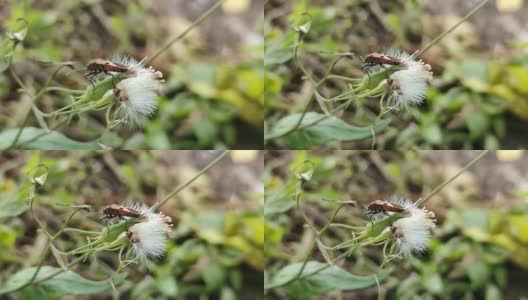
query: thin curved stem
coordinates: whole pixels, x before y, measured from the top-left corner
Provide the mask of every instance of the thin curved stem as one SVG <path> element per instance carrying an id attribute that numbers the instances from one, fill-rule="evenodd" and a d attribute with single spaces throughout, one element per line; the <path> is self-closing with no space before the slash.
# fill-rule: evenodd
<path id="1" fill-rule="evenodd" d="M 417 200 L 415 203 L 418 206 L 426 202 L 427 201 L 438 192 L 448 184 L 452 182 L 454 180 L 460 175 L 466 171 L 472 166 L 486 155 L 489 151 L 490 150 L 485 150 L 479 155 L 471 161 L 455 175 L 438 186 L 425 196 Z"/>
<path id="2" fill-rule="evenodd" d="M 31 101 L 31 106 L 26 113 L 25 117 L 22 124 L 18 130 L 16 135 L 15 138 L 11 144 L 7 149 L 12 149 L 16 147 L 21 135 L 23 130 L 26 126 L 29 121 L 31 114 L 32 110 L 33 111 L 32 107 L 36 104 L 37 100 L 43 95 L 53 79 L 63 67 L 69 67 L 66 65 L 64 65 L 57 68 L 52 75 L 48 78 L 43 87 L 36 96 L 35 95 Z"/>
<path id="3" fill-rule="evenodd" d="M 189 180 L 179 186 L 172 192 L 161 201 L 152 206 L 152 210 L 154 211 L 156 210 L 163 205 L 169 200 L 186 187 L 188 186 L 220 161 L 228 154 L 232 151 L 230 150 L 225 150 L 222 154 L 218 156 L 215 160 L 210 163 Z"/>
<path id="4" fill-rule="evenodd" d="M 210 8 L 194 21 L 187 29 L 171 40 L 165 45 L 161 48 L 152 56 L 150 58 L 146 59 L 144 64 L 146 65 L 153 61 L 156 58 L 162 53 L 169 48 L 172 44 L 181 39 L 189 32 L 200 24 L 206 19 L 223 4 L 226 0 L 219 0 Z"/>
<path id="5" fill-rule="evenodd" d="M 430 43 L 420 50 L 415 54 L 412 55 L 415 57 L 417 57 L 421 55 L 427 51 L 439 41 L 454 30 L 472 16 L 482 8 L 489 0 L 484 0 L 477 6 L 465 16 L 456 24 L 448 30 L 438 36 L 430 42 Z"/>

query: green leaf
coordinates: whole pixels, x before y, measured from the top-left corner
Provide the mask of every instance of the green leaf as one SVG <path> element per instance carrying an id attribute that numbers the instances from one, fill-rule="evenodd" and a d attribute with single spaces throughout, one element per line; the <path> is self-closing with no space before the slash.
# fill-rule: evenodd
<path id="1" fill-rule="evenodd" d="M 486 295 L 485 300 L 501 300 L 502 298 L 502 291 L 495 285 L 491 283 L 489 283 L 486 288 Z"/>
<path id="2" fill-rule="evenodd" d="M 20 188 L 1 193 L 0 194 L 0 219 L 8 217 L 16 216 L 24 212 L 28 207 L 26 204 L 26 200 L 32 190 L 33 190 L 34 186 L 27 181 L 20 185 Z"/>
<path id="3" fill-rule="evenodd" d="M 293 57 L 293 53 L 291 47 L 294 44 L 296 35 L 294 31 L 288 31 L 287 33 L 279 37 L 275 37 L 267 35 L 264 53 L 264 66 L 269 66 L 278 64 L 282 64 L 288 61 Z"/>
<path id="4" fill-rule="evenodd" d="M 235 292 L 229 287 L 225 286 L 221 289 L 220 300 L 236 300 L 238 299 Z"/>
<path id="5" fill-rule="evenodd" d="M 17 144 L 17 149 L 30 150 L 39 150 L 43 149 L 48 150 L 95 150 L 102 149 L 101 145 L 94 141 L 90 142 L 78 142 L 69 138 L 58 132 L 54 131 L 48 131 L 44 129 L 32 127 L 27 127 L 23 129 Z M 18 132 L 19 128 L 13 128 L 0 132 L 0 149 L 5 149 L 11 146 Z"/>
<path id="6" fill-rule="evenodd" d="M 201 275 L 204 281 L 206 286 L 206 290 L 210 292 L 215 290 L 220 287 L 221 287 L 226 277 L 226 274 L 223 268 L 219 264 L 215 263 L 210 263 L 202 270 Z"/>
<path id="7" fill-rule="evenodd" d="M 1 72 L 5 71 L 8 67 L 9 65 L 9 61 L 10 57 L 13 53 L 14 47 L 14 43 L 9 39 L 3 39 L 0 43 L 0 72 Z"/>
<path id="8" fill-rule="evenodd" d="M 47 294 L 52 294 L 56 297 L 60 297 L 64 295 L 78 295 L 97 294 L 112 289 L 112 286 L 109 279 L 101 281 L 94 281 L 86 279 L 74 272 L 70 271 L 63 271 L 62 269 L 49 266 L 43 266 L 40 270 L 35 280 L 39 280 L 61 271 L 61 273 L 36 285 L 33 284 L 23 289 L 33 289 L 43 291 Z M 8 279 L 4 288 L 0 290 L 0 295 L 22 286 L 28 282 L 32 277 L 37 267 L 32 268 L 24 269 L 14 274 Z M 113 282 L 115 286 L 116 286 L 123 282 L 127 275 L 125 272 L 114 277 Z"/>
<path id="9" fill-rule="evenodd" d="M 282 213 L 287 211 L 295 205 L 295 203 L 292 199 L 292 195 L 295 191 L 296 186 L 295 182 L 289 182 L 279 191 L 265 193 L 264 216 L 269 217 L 273 215 L 278 213 Z"/>
<path id="10" fill-rule="evenodd" d="M 465 119 L 470 132 L 470 140 L 476 140 L 483 136 L 487 132 L 489 127 L 490 127 L 490 123 L 487 116 L 483 113 L 479 111 L 475 111 L 468 115 Z"/>
<path id="11" fill-rule="evenodd" d="M 442 280 L 438 274 L 427 274 L 423 279 L 423 284 L 424 286 L 430 293 L 435 294 L 440 294 L 443 290 L 443 284 Z"/>
<path id="12" fill-rule="evenodd" d="M 286 62 L 292 58 L 293 56 L 292 52 L 288 46 L 282 46 L 284 47 L 276 46 L 274 47 L 266 47 L 265 52 L 264 65 L 266 66 L 285 63 Z"/>
<path id="13" fill-rule="evenodd" d="M 292 196 L 296 189 L 297 180 L 288 180 L 280 189 L 276 190 L 266 187 L 265 199 L 264 208 L 264 217 L 268 218 L 273 216 L 274 214 L 286 212 L 296 204 L 292 199 Z"/>
<path id="14" fill-rule="evenodd" d="M 326 143 L 333 140 L 342 141 L 350 141 L 359 140 L 371 137 L 374 131 L 376 133 L 381 131 L 388 125 L 389 121 L 384 121 L 379 123 L 373 127 L 358 127 L 352 126 L 333 116 L 327 116 L 323 114 L 312 112 L 308 112 L 304 117 L 299 127 L 300 128 L 318 121 L 318 123 L 302 129 L 298 129 L 286 136 L 288 147 L 292 149 L 305 149 L 311 146 Z M 295 114 L 286 117 L 278 121 L 271 132 L 265 139 L 272 139 L 283 135 L 295 127 L 302 114 Z"/>
<path id="15" fill-rule="evenodd" d="M 440 128 L 437 124 L 434 124 L 423 129 L 423 136 L 426 141 L 434 145 L 438 145 L 442 143 L 443 138 L 441 129 Z"/>
<path id="16" fill-rule="evenodd" d="M 528 94 L 528 70 L 526 70 L 526 66 L 523 65 L 519 66 L 514 66 L 508 67 L 508 73 L 512 75 L 508 77 L 512 81 L 512 85 L 517 89 L 523 94 Z"/>
<path id="17" fill-rule="evenodd" d="M 208 119 L 203 119 L 194 123 L 192 127 L 197 139 L 198 147 L 203 148 L 207 147 L 208 145 L 212 145 L 217 138 L 219 133 L 217 124 L 215 124 L 212 120 Z"/>
<path id="18" fill-rule="evenodd" d="M 489 211 L 482 209 L 478 210 L 474 208 L 473 210 L 464 212 L 460 214 L 461 226 L 463 228 L 476 228 L 487 232 L 489 229 L 490 215 Z"/>
<path id="19" fill-rule="evenodd" d="M 266 247 L 278 244 L 282 239 L 284 234 L 284 232 L 282 228 L 278 225 L 270 222 L 265 222 L 264 224 L 265 236 L 265 245 Z"/>
<path id="20" fill-rule="evenodd" d="M 304 278 L 300 281 L 294 281 L 288 285 L 288 292 L 291 297 L 297 299 L 306 299 L 312 296 L 324 294 L 331 291 L 342 290 L 354 290 L 367 288 L 376 285 L 376 277 L 379 282 L 383 281 L 389 274 L 392 270 L 386 270 L 375 275 L 365 276 L 359 276 L 352 274 L 337 266 L 315 261 L 309 261 L 302 272 L 305 276 L 318 270 L 326 266 L 326 268 L 313 275 Z M 296 263 L 287 266 L 282 269 L 275 275 L 270 283 L 265 285 L 265 289 L 271 289 L 286 285 L 291 280 L 296 277 L 303 263 Z"/>
<path id="21" fill-rule="evenodd" d="M 5 225 L 1 224 L 0 225 L 0 249 L 7 249 L 13 247 L 15 243 L 16 237 L 16 232 L 11 228 Z"/>
<path id="22" fill-rule="evenodd" d="M 484 144 L 484 149 L 495 150 L 500 149 L 500 143 L 498 139 L 494 136 L 492 135 L 488 135 L 485 137 Z"/>
<path id="23" fill-rule="evenodd" d="M 479 289 L 485 285 L 490 279 L 492 274 L 490 268 L 483 262 L 478 260 L 473 263 L 469 265 L 465 268 L 465 271 L 468 276 L 470 280 L 472 289 L 474 290 Z"/>
<path id="24" fill-rule="evenodd" d="M 481 81 L 486 82 L 488 78 L 488 65 L 486 61 L 480 60 L 471 60 L 473 61 L 466 62 L 460 65 L 459 68 L 461 72 L 462 82 L 468 79 L 472 79 Z"/>
<path id="25" fill-rule="evenodd" d="M 165 277 L 165 278 L 159 280 L 158 286 L 161 293 L 165 296 L 170 297 L 174 297 L 178 296 L 178 284 L 174 278 L 172 277 Z"/>

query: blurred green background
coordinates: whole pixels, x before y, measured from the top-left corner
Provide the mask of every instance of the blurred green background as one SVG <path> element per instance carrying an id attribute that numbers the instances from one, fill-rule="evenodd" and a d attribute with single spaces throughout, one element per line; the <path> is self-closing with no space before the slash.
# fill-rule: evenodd
<path id="1" fill-rule="evenodd" d="M 528 119 L 528 44 L 526 39 L 528 3 L 522 0 L 492 0 L 470 19 L 440 41 L 420 58 L 431 65 L 435 77 L 423 104 L 409 111 L 394 111 L 382 118 L 390 121 L 389 126 L 377 135 L 375 148 L 382 149 L 511 149 L 525 148 Z M 416 1 L 412 0 L 384 1 L 356 0 L 335 0 L 291 1 L 269 0 L 265 6 L 265 37 L 266 129 L 267 133 L 282 118 L 302 111 L 310 96 L 310 84 L 303 79 L 299 67 L 293 62 L 291 49 L 296 32 L 291 28 L 304 12 L 312 16 L 312 24 L 300 50 L 300 59 L 306 68 L 316 79 L 321 78 L 335 56 L 320 51 L 355 53 L 355 59 L 342 59 L 334 69 L 334 74 L 351 77 L 362 77 L 365 73 L 360 68 L 360 56 L 394 47 L 413 53 L 426 45 L 434 38 L 454 25 L 481 1 L 435 0 Z M 378 98 L 360 103 L 352 103 L 346 111 L 336 115 L 347 123 L 359 127 L 369 127 L 375 123 L 379 110 Z M 360 141 L 324 142 L 325 147 L 352 149 L 370 149 L 373 141 L 370 137 Z M 345 81 L 332 80 L 319 88 L 319 92 L 328 98 L 347 90 Z M 293 137 L 270 140 L 267 147 L 280 149 L 295 146 L 296 142 Z M 321 111 L 316 101 L 309 111 Z"/>
<path id="2" fill-rule="evenodd" d="M 102 141 L 110 147 L 128 149 L 205 149 L 222 148 L 255 149 L 262 148 L 263 122 L 263 73 L 262 0 L 229 0 L 203 23 L 153 61 L 153 67 L 163 72 L 165 81 L 157 112 L 141 129 L 122 129 L 104 134 Z M 25 41 L 17 47 L 14 56 L 14 70 L 35 93 L 57 67 L 46 62 L 74 61 L 77 68 L 81 68 L 94 58 L 108 59 L 114 53 L 129 55 L 139 60 L 152 55 L 170 39 L 181 33 L 197 18 L 217 1 L 211 0 L 195 1 L 135 1 L 69 0 L 65 1 L 27 0 L 2 0 L 0 4 L 0 25 L 1 39 L 8 39 L 4 32 L 16 29 L 18 18 L 25 18 L 30 24 Z M 0 137 L 3 129 L 19 127 L 29 107 L 29 95 L 17 93 L 18 86 L 8 71 L 0 67 Z M 89 113 L 57 130 L 75 141 L 90 141 L 100 137 L 104 130 L 104 113 Z M 90 84 L 77 72 L 65 77 L 66 70 L 52 82 L 52 86 L 83 89 Z M 69 102 L 59 93 L 50 93 L 41 98 L 36 105 L 43 111 L 50 112 Z M 32 117 L 28 125 L 38 127 L 37 121 Z M 48 127 L 53 127 L 57 122 L 51 119 Z"/>
<path id="3" fill-rule="evenodd" d="M 129 265 L 123 270 L 127 274 L 125 282 L 117 286 L 121 299 L 263 299 L 262 275 L 264 263 L 263 248 L 264 239 L 262 174 L 263 170 L 263 153 L 256 151 L 234 151 L 162 207 L 161 211 L 173 219 L 174 224 L 164 256 L 160 261 Z M 78 213 L 70 223 L 70 227 L 96 231 L 104 228 L 99 219 L 101 209 L 108 204 L 136 201 L 151 205 L 161 200 L 179 185 L 187 181 L 222 152 L 216 151 L 127 151 L 102 152 L 82 151 L 60 152 L 15 151 L 0 153 L 0 283 L 0 288 L 11 275 L 23 269 L 36 266 L 47 245 L 45 236 L 26 209 L 28 174 L 40 163 L 50 168 L 47 181 L 39 190 L 35 203 L 35 213 L 52 233 L 57 231 L 72 210 L 68 205 L 91 205 L 91 211 Z M 73 270 L 89 280 L 101 280 L 110 278 L 118 264 L 118 253 L 104 252 L 77 265 Z M 11 295 L 6 299 L 63 299 L 40 286 L 33 286 L 15 295 Z M 74 233 L 66 233 L 54 243 L 62 250 L 70 250 L 85 244 L 84 237 Z M 75 296 L 75 299 L 112 299 L 112 290 L 91 296 Z M 45 265 L 58 266 L 51 254 L 45 260 Z"/>
<path id="4" fill-rule="evenodd" d="M 394 260 L 383 268 L 391 271 L 390 276 L 381 282 L 379 287 L 351 291 L 339 290 L 312 299 L 528 299 L 528 290 L 525 279 L 528 275 L 528 153 L 520 151 L 499 151 L 489 153 L 474 166 L 445 187 L 425 204 L 426 208 L 436 214 L 437 224 L 426 253 L 412 257 L 406 261 Z M 304 212 L 318 229 L 326 223 L 336 201 L 356 200 L 358 205 L 344 207 L 333 222 L 363 227 L 369 221 L 365 215 L 367 203 L 394 195 L 404 196 L 414 201 L 428 193 L 444 181 L 453 177 L 461 168 L 478 155 L 479 151 L 268 151 L 265 155 L 265 171 L 264 179 L 266 194 L 264 211 L 266 228 L 265 234 L 266 282 L 270 281 L 274 274 L 288 264 L 302 262 L 314 237 L 311 229 L 306 226 L 292 199 L 298 181 L 293 170 L 308 159 L 315 164 L 313 176 L 305 185 L 302 201 Z M 366 276 L 379 272 L 379 264 L 383 261 L 382 247 L 369 246 L 356 251 L 336 265 L 356 275 Z M 332 226 L 321 239 L 325 245 L 336 245 L 351 238 L 350 230 Z M 290 297 L 296 296 L 295 290 L 282 289 L 268 290 L 268 299 L 285 299 L 287 292 Z M 325 262 L 317 250 L 312 260 Z M 305 285 L 304 292 L 316 291 L 318 287 Z"/>

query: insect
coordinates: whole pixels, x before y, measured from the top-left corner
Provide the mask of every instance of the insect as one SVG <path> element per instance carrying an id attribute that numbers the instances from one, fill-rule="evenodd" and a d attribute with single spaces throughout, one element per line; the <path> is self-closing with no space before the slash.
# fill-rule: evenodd
<path id="1" fill-rule="evenodd" d="M 379 213 L 387 214 L 387 212 L 403 212 L 405 209 L 402 207 L 392 203 L 385 201 L 379 200 L 375 200 L 368 204 L 367 208 L 368 210 L 367 214 L 372 215 Z"/>
<path id="2" fill-rule="evenodd" d="M 137 218 L 141 216 L 141 213 L 135 210 L 119 205 L 115 204 L 111 204 L 103 208 L 103 213 L 105 216 L 101 219 L 106 220 L 107 220 L 118 217 L 116 218 L 122 219 L 126 216 L 127 217 Z"/>
<path id="3" fill-rule="evenodd" d="M 83 74 L 91 83 L 94 88 L 93 82 L 95 78 L 98 74 L 103 73 L 109 75 L 113 75 L 109 72 L 114 72 L 123 73 L 127 72 L 129 69 L 127 66 L 107 60 L 99 59 L 93 59 L 87 64 L 86 68 L 88 71 L 87 73 Z"/>
<path id="4" fill-rule="evenodd" d="M 89 72 L 86 73 L 85 76 L 91 76 L 91 77 L 95 76 L 100 73 L 111 74 L 108 72 L 116 72 L 123 73 L 127 72 L 129 68 L 127 66 L 117 63 L 106 60 L 100 59 L 94 59 L 87 64 L 86 68 Z"/>
<path id="5" fill-rule="evenodd" d="M 364 68 L 370 68 L 377 65 L 383 67 L 383 65 L 399 65 L 403 62 L 400 59 L 390 56 L 375 52 L 367 55 L 367 57 L 363 59 L 364 62 L 362 66 Z"/>
<path id="6" fill-rule="evenodd" d="M 370 81 L 370 78 L 369 69 L 375 66 L 379 66 L 385 69 L 384 65 L 392 65 L 397 66 L 401 64 L 402 62 L 400 59 L 390 56 L 375 52 L 367 55 L 363 60 L 362 56 L 361 58 L 364 62 L 361 67 L 366 71 Z"/>
<path id="7" fill-rule="evenodd" d="M 388 215 L 388 212 L 397 212 L 395 213 L 403 212 L 405 209 L 402 207 L 392 203 L 385 201 L 379 200 L 375 200 L 368 204 L 367 208 L 368 212 L 366 214 L 369 218 L 372 223 L 372 219 L 371 216 L 379 213 L 383 213 L 384 215 Z"/>

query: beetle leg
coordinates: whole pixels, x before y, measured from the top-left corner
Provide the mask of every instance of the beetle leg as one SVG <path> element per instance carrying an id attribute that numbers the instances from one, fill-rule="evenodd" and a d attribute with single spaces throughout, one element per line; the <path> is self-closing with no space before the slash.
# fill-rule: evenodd
<path id="1" fill-rule="evenodd" d="M 371 227 L 373 227 L 373 221 L 371 216 L 377 212 L 370 211 L 365 214 L 368 218 L 371 223 Z"/>
<path id="2" fill-rule="evenodd" d="M 93 90 L 92 88 L 92 93 L 94 93 L 95 89 L 95 87 L 93 82 L 94 76 L 98 73 L 94 73 L 94 71 L 89 71 L 91 72 L 88 72 L 82 75 L 90 82 L 91 86 L 92 84 Z"/>

